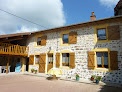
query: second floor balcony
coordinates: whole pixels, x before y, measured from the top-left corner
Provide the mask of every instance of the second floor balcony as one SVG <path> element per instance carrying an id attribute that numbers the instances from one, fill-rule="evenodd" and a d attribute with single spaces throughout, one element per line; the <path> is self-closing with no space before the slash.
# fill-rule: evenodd
<path id="1" fill-rule="evenodd" d="M 10 55 L 14 55 L 27 56 L 28 54 L 29 48 L 25 46 L 16 45 L 5 43 L 0 43 L 0 54 L 6 55 L 6 54 Z"/>

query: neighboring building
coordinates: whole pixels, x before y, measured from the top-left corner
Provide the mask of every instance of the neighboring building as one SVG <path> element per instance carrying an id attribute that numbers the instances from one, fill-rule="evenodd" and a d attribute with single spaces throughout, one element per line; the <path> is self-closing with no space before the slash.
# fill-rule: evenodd
<path id="1" fill-rule="evenodd" d="M 120 0 L 114 9 L 114 14 L 115 16 L 122 15 L 122 0 Z"/>
<path id="2" fill-rule="evenodd" d="M 31 68 L 38 69 L 38 73 L 43 73 L 47 74 L 47 73 L 51 68 L 56 67 L 62 70 L 63 74 L 61 77 L 64 77 L 74 79 L 75 77 L 75 73 L 79 73 L 81 79 L 88 79 L 92 76 L 90 75 L 95 75 L 102 76 L 103 78 L 103 82 L 113 83 L 117 83 L 122 84 L 122 16 L 116 16 L 108 18 L 97 20 L 95 20 L 95 16 L 93 12 L 92 11 L 91 21 L 82 23 L 65 26 L 51 29 L 44 30 L 36 32 L 30 33 L 24 33 L 5 35 L 1 35 L 0 38 L 0 66 L 6 66 L 7 64 L 7 68 L 3 67 L 6 69 L 0 68 L 6 71 L 1 71 L 3 72 L 8 72 L 10 65 L 10 72 L 15 72 L 15 67 L 19 66 L 19 64 L 17 66 L 16 62 L 20 63 L 22 67 L 22 72 L 26 71 L 31 72 Z"/>

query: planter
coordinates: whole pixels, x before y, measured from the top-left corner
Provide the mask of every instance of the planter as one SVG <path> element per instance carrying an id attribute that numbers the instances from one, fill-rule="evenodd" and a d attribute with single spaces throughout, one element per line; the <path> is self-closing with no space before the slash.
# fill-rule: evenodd
<path id="1" fill-rule="evenodd" d="M 99 82 L 100 81 L 96 80 L 96 84 L 99 84 Z"/>
<path id="2" fill-rule="evenodd" d="M 37 74 L 37 72 L 34 73 Z"/>
<path id="3" fill-rule="evenodd" d="M 79 77 L 76 77 L 76 81 L 79 81 Z"/>
<path id="4" fill-rule="evenodd" d="M 35 71 L 30 71 L 33 73 Z"/>
<path id="5" fill-rule="evenodd" d="M 91 81 L 95 80 L 93 79 L 95 78 L 91 77 Z"/>

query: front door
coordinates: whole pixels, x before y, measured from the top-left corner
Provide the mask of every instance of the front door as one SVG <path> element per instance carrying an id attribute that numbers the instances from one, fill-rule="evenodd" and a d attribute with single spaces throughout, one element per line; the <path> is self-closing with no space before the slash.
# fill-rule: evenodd
<path id="1" fill-rule="evenodd" d="M 52 67 L 53 69 L 53 54 L 48 54 L 48 58 L 47 69 L 47 73 Z"/>
<path id="2" fill-rule="evenodd" d="M 15 72 L 21 72 L 21 67 L 20 58 L 18 58 L 15 69 Z"/>
<path id="3" fill-rule="evenodd" d="M 40 54 L 40 55 L 39 68 L 39 73 L 45 73 L 45 69 L 46 59 L 46 54 Z"/>

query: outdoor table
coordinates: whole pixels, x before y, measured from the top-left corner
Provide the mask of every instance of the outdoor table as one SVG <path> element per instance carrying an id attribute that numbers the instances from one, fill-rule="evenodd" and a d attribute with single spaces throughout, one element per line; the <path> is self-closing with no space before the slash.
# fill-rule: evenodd
<path id="1" fill-rule="evenodd" d="M 47 74 L 49 75 L 53 75 L 53 79 L 56 79 L 56 75 L 62 75 L 63 73 L 61 72 L 63 71 L 57 68 L 53 68 L 49 70 Z"/>

